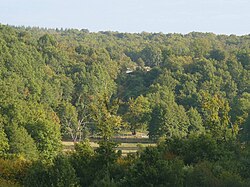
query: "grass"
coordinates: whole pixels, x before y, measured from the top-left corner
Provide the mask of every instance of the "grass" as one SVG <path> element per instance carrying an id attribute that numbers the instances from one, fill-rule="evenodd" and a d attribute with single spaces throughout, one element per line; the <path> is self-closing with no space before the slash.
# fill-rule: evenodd
<path id="1" fill-rule="evenodd" d="M 153 143 L 143 143 L 137 142 L 139 143 L 135 143 L 121 142 L 123 143 L 119 143 L 119 146 L 115 149 L 117 150 L 121 150 L 123 155 L 125 155 L 129 153 L 133 153 L 139 150 L 141 147 L 154 146 L 157 144 Z M 63 146 L 63 150 L 66 151 L 70 151 L 74 150 L 74 143 L 69 141 L 64 141 L 62 142 Z M 90 143 L 91 147 L 96 148 L 99 146 L 96 142 L 91 141 Z"/>
<path id="2" fill-rule="evenodd" d="M 156 146 L 155 142 L 154 144 L 149 138 L 148 139 L 147 132 L 137 132 L 137 134 L 136 135 L 132 135 L 131 132 L 127 131 L 123 131 L 113 137 L 113 140 L 119 144 L 119 146 L 115 149 L 117 150 L 121 150 L 123 155 L 125 155 L 129 153 L 133 153 L 137 151 L 141 148 L 149 146 Z M 74 150 L 74 143 L 71 141 L 64 141 L 62 142 L 64 150 L 65 151 L 70 151 Z M 101 138 L 97 136 L 95 136 L 90 138 L 90 144 L 94 149 L 98 147 L 99 146 L 97 142 L 101 140 Z"/>

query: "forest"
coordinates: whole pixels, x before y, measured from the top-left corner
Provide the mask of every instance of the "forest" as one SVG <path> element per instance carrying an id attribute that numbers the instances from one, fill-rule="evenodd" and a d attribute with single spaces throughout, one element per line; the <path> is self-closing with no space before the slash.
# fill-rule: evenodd
<path id="1" fill-rule="evenodd" d="M 192 32 L 187 34 L 169 33 L 124 33 L 107 31 L 103 32 L 90 32 L 86 29 L 53 29 L 34 27 L 17 27 L 0 24 L 0 187 L 78 187 L 83 186 L 104 187 L 140 187 L 166 186 L 173 187 L 230 186 L 234 187 L 250 186 L 250 35 L 218 35 L 211 33 Z M 123 132 L 129 132 L 133 137 L 139 132 L 146 132 L 150 141 L 154 142 L 156 146 L 150 146 L 124 156 L 121 151 L 116 150 L 118 144 L 113 137 Z M 63 151 L 62 140 L 74 141 L 75 148 L 71 151 Z M 98 148 L 92 148 L 89 141 L 93 137 L 99 137 Z"/>

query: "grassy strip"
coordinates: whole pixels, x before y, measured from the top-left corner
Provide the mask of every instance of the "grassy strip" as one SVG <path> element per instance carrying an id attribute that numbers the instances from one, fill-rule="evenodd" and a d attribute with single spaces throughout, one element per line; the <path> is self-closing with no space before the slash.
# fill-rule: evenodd
<path id="1" fill-rule="evenodd" d="M 157 144 L 151 143 L 131 143 L 123 142 L 125 143 L 120 143 L 117 149 L 118 150 L 122 150 L 123 153 L 128 152 L 134 152 L 140 149 L 138 148 L 141 147 L 154 146 Z M 63 150 L 66 151 L 74 150 L 74 143 L 72 142 L 67 141 L 64 141 L 62 142 L 63 146 Z M 90 142 L 90 144 L 93 148 L 97 148 L 99 145 L 95 142 Z"/>

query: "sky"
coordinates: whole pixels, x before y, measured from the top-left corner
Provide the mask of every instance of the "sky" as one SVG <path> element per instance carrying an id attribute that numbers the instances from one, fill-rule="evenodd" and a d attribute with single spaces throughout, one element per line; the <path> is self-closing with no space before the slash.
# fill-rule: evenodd
<path id="1" fill-rule="evenodd" d="M 18 26 L 34 26 L 50 28 L 66 28 L 87 29 L 93 32 L 102 31 L 113 31 L 139 33 L 144 31 L 149 32 L 178 33 L 184 34 L 195 31 L 198 32 L 212 32 L 218 34 L 234 34 L 239 35 L 250 34 L 250 0 L 0 0 L 0 23 Z"/>

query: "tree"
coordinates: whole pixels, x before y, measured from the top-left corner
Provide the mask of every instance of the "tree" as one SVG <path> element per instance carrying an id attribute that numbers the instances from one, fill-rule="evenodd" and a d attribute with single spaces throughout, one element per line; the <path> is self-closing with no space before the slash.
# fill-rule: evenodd
<path id="1" fill-rule="evenodd" d="M 148 98 L 144 97 L 141 95 L 135 99 L 131 98 L 129 99 L 128 104 L 128 111 L 126 114 L 126 118 L 128 121 L 130 125 L 130 129 L 133 135 L 136 135 L 136 130 L 141 129 L 146 125 L 150 118 L 150 111 L 151 113 L 150 104 Z"/>
<path id="2" fill-rule="evenodd" d="M 201 109 L 204 117 L 204 121 L 206 126 L 206 129 L 210 131 L 214 137 L 215 138 L 223 140 L 227 140 L 229 138 L 234 137 L 238 132 L 238 128 L 236 124 L 236 126 L 232 125 L 230 120 L 229 113 L 230 109 L 229 104 L 224 98 L 217 94 L 213 95 L 210 95 L 209 93 L 202 91 L 201 94 L 202 98 L 201 99 Z"/>
<path id="3" fill-rule="evenodd" d="M 155 83 L 157 83 L 161 85 L 161 86 L 165 86 L 169 88 L 170 90 L 174 90 L 178 82 L 175 78 L 174 79 L 171 72 L 167 70 L 163 70 L 154 82 Z"/>
<path id="4" fill-rule="evenodd" d="M 220 61 L 224 60 L 226 56 L 225 57 L 225 52 L 219 49 L 214 49 L 210 51 L 209 57 L 218 61 Z"/>
<path id="5" fill-rule="evenodd" d="M 51 159 L 56 156 L 61 149 L 61 138 L 58 124 L 54 124 L 50 122 L 52 121 L 46 120 L 39 120 L 35 123 L 33 123 L 27 124 L 27 131 L 30 132 L 31 137 L 35 140 L 38 151 L 39 149 L 40 155 L 41 157 L 45 159 Z"/>
<path id="6" fill-rule="evenodd" d="M 192 43 L 190 47 L 193 53 L 194 53 L 194 57 L 199 58 L 201 58 L 208 54 L 209 50 L 211 46 L 209 45 L 211 45 L 209 40 L 207 39 L 209 38 L 195 38 Z"/>
<path id="7" fill-rule="evenodd" d="M 55 39 L 52 35 L 46 34 L 44 35 L 43 36 L 39 38 L 38 43 L 40 46 L 44 48 L 44 47 L 51 46 L 55 46 L 57 42 L 56 41 Z"/>
<path id="8" fill-rule="evenodd" d="M 94 105 L 93 104 L 92 109 L 94 113 L 94 119 L 97 124 L 97 128 L 102 138 L 106 141 L 110 140 L 114 133 L 119 131 L 122 122 L 122 118 L 121 117 L 116 115 L 117 111 L 118 108 L 115 107 L 106 103 L 109 101 L 105 100 L 107 101 L 100 101 L 99 105 Z"/>
<path id="9" fill-rule="evenodd" d="M 189 118 L 190 126 L 188 128 L 189 134 L 193 134 L 197 135 L 205 133 L 205 127 L 203 126 L 203 122 L 202 117 L 198 111 L 194 108 L 191 107 L 187 112 L 188 118 Z"/>
<path id="10" fill-rule="evenodd" d="M 181 160 L 176 159 L 170 160 L 163 159 L 162 155 L 159 149 L 157 148 L 147 147 L 141 154 L 139 159 L 130 167 L 125 179 L 127 187 L 128 186 L 179 186 L 183 186 L 184 176 L 183 168 L 184 164 Z"/>
<path id="11" fill-rule="evenodd" d="M 35 187 L 33 186 L 40 187 L 50 187 L 51 185 L 51 178 L 49 175 L 49 169 L 51 169 L 51 167 L 46 163 L 44 163 L 40 161 L 35 161 L 37 162 L 33 162 L 33 163 L 30 167 L 28 171 L 24 181 L 24 185 L 28 187 Z"/>
<path id="12" fill-rule="evenodd" d="M 237 59 L 242 65 L 245 69 L 249 70 L 250 68 L 250 58 L 249 51 L 247 51 L 241 50 L 243 51 L 239 51 L 237 55 Z"/>
<path id="13" fill-rule="evenodd" d="M 141 57 L 141 59 L 144 61 L 146 66 L 151 66 L 149 67 L 158 66 L 162 63 L 162 53 L 160 49 L 156 47 L 150 46 L 145 47 L 140 53 Z"/>
<path id="14" fill-rule="evenodd" d="M 75 149 L 76 153 L 75 154 L 81 157 L 90 157 L 94 155 L 94 151 L 88 139 L 85 140 L 80 142 L 76 144 L 75 145 Z"/>
<path id="15" fill-rule="evenodd" d="M 79 187 L 79 180 L 76 175 L 75 170 L 72 166 L 67 157 L 58 155 L 53 161 L 53 165 L 51 169 L 49 171 L 49 175 L 51 178 L 51 184 L 49 185 L 56 187 Z"/>
<path id="16" fill-rule="evenodd" d="M 182 139 L 177 137 L 172 139 L 165 142 L 167 152 L 171 153 L 182 158 L 185 163 L 189 165 L 190 164 L 197 163 L 204 160 L 217 161 L 223 156 L 223 146 L 218 144 L 217 140 L 212 137 L 212 135 L 206 134 L 200 134 L 202 135 L 194 136 L 189 136 L 188 138 L 184 138 Z"/>
<path id="17" fill-rule="evenodd" d="M 18 125 L 14 124 L 8 129 L 9 143 L 10 148 L 9 151 L 12 154 L 20 155 L 28 160 L 36 160 L 38 157 L 39 156 L 37 148 L 35 142 L 32 138 L 28 133 L 25 128 L 21 127 L 17 127 L 17 126 Z"/>
<path id="18" fill-rule="evenodd" d="M 58 113 L 60 117 L 62 126 L 61 125 L 61 130 L 64 135 L 64 137 L 70 136 L 73 142 L 80 141 L 84 138 L 84 129 L 86 132 L 86 130 L 82 121 L 80 120 L 78 120 L 78 115 L 75 107 L 71 104 L 67 102 L 63 102 L 65 103 L 61 103 L 58 108 Z"/>
<path id="19" fill-rule="evenodd" d="M 240 136 L 243 141 L 245 141 L 249 142 L 250 138 L 250 124 L 249 126 L 250 118 L 250 94 L 245 92 L 236 100 L 234 107 L 234 110 L 231 112 L 233 113 L 232 115 L 234 118 L 234 122 L 238 125 L 241 130 L 239 133 Z"/>
<path id="20" fill-rule="evenodd" d="M 0 157 L 3 155 L 5 155 L 9 149 L 9 143 L 6 133 L 5 133 L 3 128 L 0 126 L 0 141 L 1 139 L 0 144 Z"/>
<path id="21" fill-rule="evenodd" d="M 152 102 L 152 114 L 151 119 L 149 123 L 149 134 L 150 138 L 157 139 L 161 137 L 171 138 L 174 137 L 184 137 L 186 136 L 188 131 L 189 121 L 184 108 L 176 103 L 175 101 L 173 92 L 166 87 L 160 87 L 159 85 L 155 85 L 157 86 L 151 88 L 153 93 L 148 94 L 149 100 L 151 104 Z"/>
<path id="22" fill-rule="evenodd" d="M 95 178 L 95 171 L 96 173 L 95 167 L 97 167 L 97 164 L 93 162 L 95 154 L 95 153 L 88 140 L 85 140 L 75 144 L 75 151 L 71 156 L 70 161 L 75 170 L 76 174 L 79 179 L 81 187 L 82 186 L 90 186 Z"/>

